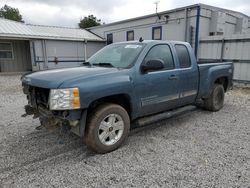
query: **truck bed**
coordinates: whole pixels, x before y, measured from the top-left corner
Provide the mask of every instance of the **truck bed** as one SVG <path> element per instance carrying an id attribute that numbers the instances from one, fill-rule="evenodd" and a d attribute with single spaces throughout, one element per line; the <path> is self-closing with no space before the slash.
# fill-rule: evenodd
<path id="1" fill-rule="evenodd" d="M 202 62 L 202 64 L 198 64 L 199 74 L 200 78 L 199 85 L 199 89 L 198 98 L 206 98 L 210 93 L 210 91 L 212 91 L 211 87 L 213 87 L 212 82 L 213 84 L 216 80 L 215 79 L 219 77 L 225 77 L 226 81 L 225 79 L 225 91 L 231 87 L 231 85 L 226 85 L 232 83 L 232 77 L 233 67 L 233 63 L 231 62 L 217 63 L 210 63 Z"/>

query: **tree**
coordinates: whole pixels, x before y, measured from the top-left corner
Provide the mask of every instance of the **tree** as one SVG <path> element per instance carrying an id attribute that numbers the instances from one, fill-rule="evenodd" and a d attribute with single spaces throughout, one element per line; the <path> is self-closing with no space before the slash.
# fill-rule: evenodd
<path id="1" fill-rule="evenodd" d="M 96 26 L 101 25 L 101 19 L 97 19 L 94 15 L 90 15 L 87 17 L 85 17 L 79 21 L 81 22 L 77 24 L 80 26 L 78 27 L 82 28 L 86 28 Z"/>
<path id="2" fill-rule="evenodd" d="M 13 8 L 7 5 L 4 5 L 0 10 L 0 17 L 2 17 L 6 19 L 12 20 L 20 22 L 25 22 L 22 19 L 22 15 L 20 14 L 18 9 L 17 8 Z"/>

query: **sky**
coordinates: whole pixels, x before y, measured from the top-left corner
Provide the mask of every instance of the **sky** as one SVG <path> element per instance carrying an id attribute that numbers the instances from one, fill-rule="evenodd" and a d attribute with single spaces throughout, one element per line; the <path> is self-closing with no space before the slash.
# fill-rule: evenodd
<path id="1" fill-rule="evenodd" d="M 249 0 L 222 0 L 218 1 L 212 0 L 187 0 L 183 1 L 179 0 L 0 0 L 0 8 L 6 4 L 13 7 L 18 8 L 23 17 L 25 23 L 33 24 L 46 25 L 62 26 L 71 27 L 77 27 L 80 19 L 91 14 L 95 15 L 97 18 L 102 20 L 102 22 L 109 23 L 126 19 L 145 15 L 155 13 L 155 6 L 154 2 L 159 1 L 158 8 L 158 12 L 172 9 L 192 4 L 201 3 L 237 11 L 244 13 L 250 16 L 250 5 Z"/>

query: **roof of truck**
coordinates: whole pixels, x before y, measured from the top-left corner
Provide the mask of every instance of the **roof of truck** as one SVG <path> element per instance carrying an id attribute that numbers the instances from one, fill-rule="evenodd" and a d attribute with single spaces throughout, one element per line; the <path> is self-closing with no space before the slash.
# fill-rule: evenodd
<path id="1" fill-rule="evenodd" d="M 184 44 L 189 44 L 186 42 L 171 40 L 142 40 L 144 41 L 135 40 L 133 41 L 127 41 L 112 43 L 115 44 L 119 44 L 126 43 L 124 44 L 128 43 L 127 44 L 135 43 L 139 44 L 138 43 L 146 44 L 153 43 L 157 44 L 166 43 L 170 43 L 177 44 L 175 43 Z"/>

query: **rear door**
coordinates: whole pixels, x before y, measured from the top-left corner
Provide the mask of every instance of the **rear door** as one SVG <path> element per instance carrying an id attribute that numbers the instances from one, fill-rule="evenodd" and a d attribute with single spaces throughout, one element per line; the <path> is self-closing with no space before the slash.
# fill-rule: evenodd
<path id="1" fill-rule="evenodd" d="M 191 58 L 190 54 L 193 53 L 191 47 L 189 49 L 186 45 L 182 44 L 176 44 L 174 45 L 175 49 L 178 63 L 179 86 L 179 104 L 184 105 L 193 103 L 195 100 L 198 92 L 199 76 L 198 67 L 196 63 L 195 62 L 196 60 Z"/>
<path id="2" fill-rule="evenodd" d="M 164 63 L 164 69 L 145 73 L 143 73 L 139 70 L 138 76 L 137 78 L 135 90 L 138 97 L 138 101 L 140 101 L 140 115 L 146 115 L 155 113 L 167 110 L 172 108 L 175 104 L 179 97 L 178 76 L 178 72 L 175 65 L 171 47 L 167 44 L 157 44 L 151 48 L 145 57 L 143 62 L 150 60 L 161 59 Z"/>

